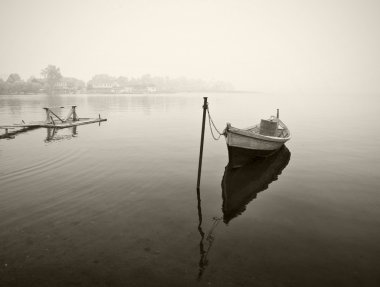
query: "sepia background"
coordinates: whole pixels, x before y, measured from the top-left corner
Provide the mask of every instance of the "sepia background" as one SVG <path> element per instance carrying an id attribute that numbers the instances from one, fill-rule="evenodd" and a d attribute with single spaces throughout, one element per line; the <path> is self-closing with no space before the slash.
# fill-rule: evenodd
<path id="1" fill-rule="evenodd" d="M 0 0 L 0 125 L 45 120 L 43 107 L 77 105 L 78 117 L 104 117 L 107 122 L 57 130 L 38 128 L 0 141 L 0 286 L 318 286 L 379 286 L 380 231 L 379 155 L 380 38 L 379 1 L 244 1 L 115 1 L 17 1 Z M 214 141 L 206 124 L 201 186 L 198 195 L 196 189 L 203 97 L 208 97 L 210 112 L 217 127 L 222 132 L 228 122 L 240 128 L 254 125 L 280 110 L 280 117 L 290 129 L 292 138 L 274 159 L 232 171 L 228 169 L 228 154 L 224 138 Z M 243 187 L 244 198 L 236 212 L 228 213 L 228 206 L 234 201 L 228 190 Z M 45 83 L 48 67 L 64 76 L 48 88 Z"/>

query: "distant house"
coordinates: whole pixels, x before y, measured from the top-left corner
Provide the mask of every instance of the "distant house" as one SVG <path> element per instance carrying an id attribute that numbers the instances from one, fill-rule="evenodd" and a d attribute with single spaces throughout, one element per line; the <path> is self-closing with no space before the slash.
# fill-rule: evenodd
<path id="1" fill-rule="evenodd" d="M 131 93 L 153 93 L 157 92 L 157 88 L 155 86 L 151 85 L 140 84 L 136 84 L 136 85 L 129 86 L 130 90 L 131 88 Z"/>
<path id="2" fill-rule="evenodd" d="M 133 87 L 129 86 L 125 86 L 120 89 L 120 93 L 127 93 L 125 94 L 133 93 Z"/>
<path id="3" fill-rule="evenodd" d="M 60 81 L 55 84 L 55 89 L 59 89 L 58 90 L 62 89 L 66 89 L 68 88 L 68 84 L 66 80 L 62 79 Z"/>
<path id="4" fill-rule="evenodd" d="M 90 93 L 111 93 L 134 94 L 157 93 L 157 88 L 152 82 L 148 76 L 145 77 L 144 80 L 138 79 L 129 79 L 125 77 L 118 77 L 118 78 L 104 74 L 99 74 L 94 76 L 87 84 L 87 91 Z"/>
<path id="5" fill-rule="evenodd" d="M 157 92 L 157 88 L 154 86 L 147 86 L 146 89 L 148 93 L 156 93 Z"/>
<path id="6" fill-rule="evenodd" d="M 75 78 L 67 77 L 63 77 L 55 84 L 54 89 L 56 92 L 65 93 L 75 93 L 84 89 L 85 85 L 84 82 Z"/>
<path id="7" fill-rule="evenodd" d="M 89 92 L 96 93 L 115 93 L 119 92 L 122 88 L 116 80 L 116 79 L 107 75 L 96 75 L 89 81 L 87 85 L 87 89 Z"/>
<path id="8" fill-rule="evenodd" d="M 110 90 L 119 88 L 119 84 L 115 81 L 103 81 L 101 82 L 92 82 L 92 88 L 95 89 L 101 89 Z"/>

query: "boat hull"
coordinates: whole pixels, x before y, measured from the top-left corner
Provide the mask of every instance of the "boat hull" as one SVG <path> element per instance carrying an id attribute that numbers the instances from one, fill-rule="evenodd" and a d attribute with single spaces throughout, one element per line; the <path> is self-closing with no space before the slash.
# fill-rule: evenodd
<path id="1" fill-rule="evenodd" d="M 242 130 L 238 130 L 234 131 L 230 130 L 232 131 L 227 131 L 227 145 L 237 147 L 248 149 L 257 150 L 275 150 L 280 148 L 288 139 L 285 138 L 271 137 L 256 134 L 246 131 Z"/>
<path id="2" fill-rule="evenodd" d="M 258 158 L 267 157 L 271 156 L 272 155 L 278 151 L 281 147 L 281 145 L 279 149 L 271 150 L 265 150 L 249 149 L 231 146 L 227 146 L 228 150 L 229 166 L 232 168 L 237 168 L 245 165 L 253 161 Z"/>
<path id="3" fill-rule="evenodd" d="M 288 139 L 287 138 L 269 137 L 264 136 L 251 133 L 247 131 L 234 129 L 227 131 L 226 136 L 227 134 L 226 140 L 228 149 L 229 159 L 230 166 L 235 167 L 239 167 L 246 164 L 251 161 L 255 158 L 260 157 L 265 157 L 269 156 L 273 154 L 281 148 Z"/>

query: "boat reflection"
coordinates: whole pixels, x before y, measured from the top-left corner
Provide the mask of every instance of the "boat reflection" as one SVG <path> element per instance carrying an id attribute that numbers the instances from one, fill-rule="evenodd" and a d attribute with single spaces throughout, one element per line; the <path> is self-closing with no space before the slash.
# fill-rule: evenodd
<path id="1" fill-rule="evenodd" d="M 77 137 L 78 133 L 77 130 L 77 126 L 73 126 L 73 127 L 61 129 L 55 128 L 46 128 L 47 132 L 47 136 L 46 137 L 45 142 L 50 142 L 57 141 L 68 140 Z"/>
<path id="2" fill-rule="evenodd" d="M 200 256 L 197 280 L 200 281 L 204 273 L 206 268 L 209 264 L 208 256 L 215 240 L 215 234 L 217 227 L 222 220 L 227 224 L 231 220 L 245 211 L 247 204 L 254 199 L 259 192 L 266 190 L 271 182 L 275 181 L 289 162 L 291 154 L 287 147 L 283 146 L 277 153 L 265 158 L 258 158 L 254 161 L 239 168 L 233 168 L 229 165 L 226 166 L 222 181 L 223 217 L 213 217 L 211 224 L 208 224 L 208 232 L 205 232 L 202 227 L 203 222 L 201 202 L 200 191 L 201 190 L 197 189 L 198 228 L 200 236 L 199 248 Z"/>
<path id="3" fill-rule="evenodd" d="M 229 165 L 226 166 L 221 186 L 222 186 L 223 209 L 223 221 L 227 224 L 234 218 L 243 213 L 250 202 L 255 199 L 258 193 L 267 189 L 270 183 L 278 179 L 278 176 L 287 165 L 290 159 L 291 154 L 287 147 L 283 146 L 277 153 L 265 158 L 258 158 L 254 161 L 239 168 L 233 168 Z"/>

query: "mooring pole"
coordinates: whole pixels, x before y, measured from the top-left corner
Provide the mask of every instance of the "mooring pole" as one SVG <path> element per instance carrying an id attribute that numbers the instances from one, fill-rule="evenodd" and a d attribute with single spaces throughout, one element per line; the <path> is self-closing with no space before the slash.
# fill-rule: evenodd
<path id="1" fill-rule="evenodd" d="M 199 189 L 200 185 L 201 171 L 202 165 L 203 149 L 204 141 L 204 137 L 205 123 L 206 111 L 208 107 L 207 97 L 204 97 L 203 113 L 202 126 L 201 136 L 200 151 L 199 159 L 198 174 L 197 185 L 197 189 Z"/>

